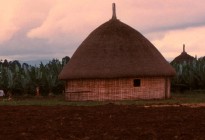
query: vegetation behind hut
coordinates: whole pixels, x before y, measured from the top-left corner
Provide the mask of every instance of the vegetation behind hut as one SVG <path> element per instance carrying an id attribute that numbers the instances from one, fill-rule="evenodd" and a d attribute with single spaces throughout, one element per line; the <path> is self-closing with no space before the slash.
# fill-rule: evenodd
<path id="1" fill-rule="evenodd" d="M 191 62 L 187 62 L 185 61 L 182 63 L 171 63 L 172 65 L 175 69 L 177 74 L 176 75 L 173 79 L 172 82 L 172 89 L 175 90 L 182 90 L 180 91 L 187 90 L 205 90 L 205 60 L 203 57 L 196 60 L 196 59 Z"/>
<path id="2" fill-rule="evenodd" d="M 61 62 L 57 59 L 52 59 L 54 60 L 49 61 L 49 63 L 44 65 L 42 62 L 39 66 L 32 66 L 25 63 L 21 64 L 18 60 L 8 62 L 7 60 L 2 61 L 1 59 L 0 64 L 0 89 L 5 91 L 5 92 L 7 96 L 16 95 L 44 95 L 62 93 L 64 89 L 64 82 L 59 80 L 58 79 L 58 75 L 61 70 L 63 67 L 70 59 L 69 57 L 64 57 Z"/>
<path id="3" fill-rule="evenodd" d="M 60 61 L 56 59 L 51 60 L 48 64 L 41 64 L 38 66 L 31 66 L 25 63 L 21 64 L 18 60 L 13 61 L 9 61 L 5 60 L 0 62 L 0 89 L 4 91 L 8 96 L 8 93 L 12 93 L 14 95 L 36 95 L 36 88 L 39 84 L 39 90 L 41 95 L 49 95 L 49 93 L 57 94 L 61 94 L 64 89 L 64 82 L 59 80 L 58 79 L 58 75 L 64 65 L 69 61 L 69 57 L 65 57 Z M 172 80 L 171 86 L 173 91 L 180 90 L 205 90 L 205 57 L 202 57 L 197 60 L 195 60 L 191 63 L 183 62 L 185 63 L 172 63 L 172 65 L 175 69 L 177 74 Z"/>

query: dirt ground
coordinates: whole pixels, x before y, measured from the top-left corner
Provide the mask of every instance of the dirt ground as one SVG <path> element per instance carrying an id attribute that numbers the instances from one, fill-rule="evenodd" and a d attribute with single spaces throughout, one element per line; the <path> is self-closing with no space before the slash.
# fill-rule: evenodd
<path id="1" fill-rule="evenodd" d="M 109 104 L 105 105 L 92 107 L 62 106 L 49 107 L 41 106 L 0 106 L 0 139 L 3 140 L 15 139 L 24 140 L 38 140 L 66 140 L 70 139 L 79 140 L 77 139 L 87 140 L 92 139 L 97 140 L 101 139 L 108 140 L 123 139 L 121 140 L 138 139 L 164 139 L 182 139 L 186 140 L 193 139 L 205 139 L 205 107 L 199 107 L 193 108 L 185 106 L 176 106 L 154 107 L 142 107 L 131 105 L 128 106 L 124 105 L 118 105 Z"/>

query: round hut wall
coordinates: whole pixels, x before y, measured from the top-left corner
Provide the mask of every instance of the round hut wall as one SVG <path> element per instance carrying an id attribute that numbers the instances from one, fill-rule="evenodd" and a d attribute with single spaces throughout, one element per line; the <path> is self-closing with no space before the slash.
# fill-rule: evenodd
<path id="1" fill-rule="evenodd" d="M 66 92 L 66 100 L 75 101 L 79 101 L 96 100 L 100 101 L 109 100 L 121 100 L 148 99 L 152 99 L 169 98 L 170 96 L 170 78 L 168 77 L 143 77 L 139 78 L 130 78 L 108 79 L 92 79 L 72 80 L 68 80 L 66 84 L 67 89 Z"/>

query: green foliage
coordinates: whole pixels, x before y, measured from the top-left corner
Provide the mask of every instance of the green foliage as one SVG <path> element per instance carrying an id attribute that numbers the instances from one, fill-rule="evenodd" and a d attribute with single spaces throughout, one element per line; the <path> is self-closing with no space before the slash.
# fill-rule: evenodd
<path id="1" fill-rule="evenodd" d="M 202 58 L 198 60 L 195 60 L 192 62 L 175 63 L 171 65 L 174 67 L 176 71 L 176 76 L 173 78 L 172 82 L 172 86 L 176 86 L 178 85 L 183 86 L 190 90 L 194 90 L 203 89 L 204 91 L 205 87 L 205 59 L 202 59 Z"/>
<path id="2" fill-rule="evenodd" d="M 64 82 L 58 79 L 58 75 L 64 66 L 70 59 L 69 57 L 64 57 L 61 61 L 54 59 L 50 61 L 46 64 L 41 63 L 38 67 L 29 65 L 25 63 L 21 64 L 16 60 L 14 61 L 0 60 L 0 89 L 4 89 L 5 93 L 11 92 L 14 95 L 23 95 L 21 94 L 35 95 L 36 91 L 36 87 L 39 87 L 41 95 L 44 95 L 62 93 L 64 89 Z M 201 58 L 189 63 L 186 62 L 178 64 L 176 63 L 172 64 L 176 71 L 176 75 L 172 81 L 172 89 L 178 86 L 183 87 L 190 90 L 205 90 L 205 58 Z"/>
<path id="3" fill-rule="evenodd" d="M 64 82 L 58 79 L 58 75 L 62 69 L 65 64 L 69 61 L 69 57 L 65 57 L 62 62 L 56 59 L 51 60 L 48 64 L 45 65 L 42 63 L 37 67 L 32 66 L 25 63 L 21 64 L 17 61 L 18 60 L 8 62 L 7 60 L 4 60 L 4 62 L 0 61 L 0 89 L 2 89 L 7 93 L 11 93 L 14 95 L 20 95 L 24 94 L 33 95 L 37 92 L 36 91 L 37 86 L 40 90 L 40 94 L 41 92 L 43 96 L 44 95 L 62 93 L 64 89 Z"/>

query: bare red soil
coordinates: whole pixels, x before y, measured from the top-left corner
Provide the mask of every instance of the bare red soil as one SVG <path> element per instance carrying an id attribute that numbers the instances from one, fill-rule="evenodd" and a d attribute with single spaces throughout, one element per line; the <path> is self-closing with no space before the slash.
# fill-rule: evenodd
<path id="1" fill-rule="evenodd" d="M 192 108 L 190 107 L 141 107 L 132 105 L 130 106 L 109 104 L 107 105 L 90 107 L 64 106 L 47 107 L 43 106 L 0 106 L 0 140 L 18 139 L 21 140 L 27 139 L 32 140 L 32 139 L 45 140 L 56 139 L 60 140 L 69 139 L 79 139 L 86 140 L 93 139 L 100 140 L 98 139 L 111 140 L 120 139 L 124 140 L 131 139 L 178 139 L 182 139 L 186 140 L 191 139 L 205 139 L 205 107 Z"/>

